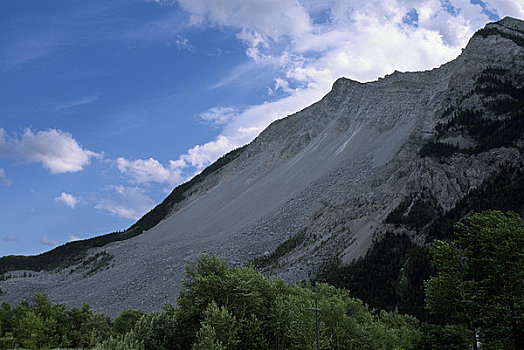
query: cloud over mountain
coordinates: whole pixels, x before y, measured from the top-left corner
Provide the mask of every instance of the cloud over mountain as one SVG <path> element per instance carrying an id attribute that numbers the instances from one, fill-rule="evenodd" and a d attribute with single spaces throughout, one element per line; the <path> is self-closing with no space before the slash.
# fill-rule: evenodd
<path id="1" fill-rule="evenodd" d="M 60 244 L 58 241 L 48 238 L 47 235 L 45 235 L 40 238 L 40 242 L 41 244 L 54 247 L 54 246 L 58 246 Z"/>
<path id="2" fill-rule="evenodd" d="M 154 206 L 154 202 L 152 200 L 145 192 L 145 191 L 137 187 L 115 186 L 107 186 L 110 193 L 110 197 L 99 200 L 95 207 L 97 209 L 108 212 L 119 217 L 136 220 L 143 215 Z"/>
<path id="3" fill-rule="evenodd" d="M 190 15 L 190 25 L 202 29 L 213 27 L 227 28 L 237 32 L 237 37 L 246 47 L 245 54 L 255 64 L 270 66 L 279 71 L 281 75 L 274 79 L 274 86 L 268 86 L 271 100 L 259 105 L 245 106 L 240 110 L 233 106 L 212 108 L 201 114 L 201 118 L 223 128 L 215 140 L 192 147 L 177 160 L 183 168 L 194 166 L 201 168 L 225 153 L 252 140 L 262 130 L 273 121 L 312 103 L 328 92 L 334 80 L 343 76 L 364 82 L 376 79 L 395 70 L 414 71 L 432 69 L 457 56 L 473 33 L 491 19 L 508 14 L 524 13 L 522 6 L 518 1 L 479 1 L 474 3 L 460 0 L 441 1 L 437 0 L 421 0 L 415 1 L 393 0 L 386 3 L 354 2 L 335 0 L 313 1 L 272 1 L 262 2 L 254 0 L 234 1 L 178 0 L 178 4 Z M 225 78 L 214 88 L 232 84 L 243 79 L 249 79 L 249 70 L 240 68 L 229 78 Z"/>
<path id="4" fill-rule="evenodd" d="M 182 180 L 180 172 L 172 167 L 165 167 L 154 158 L 145 159 L 129 160 L 121 157 L 116 160 L 119 171 L 123 174 L 131 177 L 131 181 L 138 184 L 155 182 L 160 183 L 168 183 L 172 185 Z"/>

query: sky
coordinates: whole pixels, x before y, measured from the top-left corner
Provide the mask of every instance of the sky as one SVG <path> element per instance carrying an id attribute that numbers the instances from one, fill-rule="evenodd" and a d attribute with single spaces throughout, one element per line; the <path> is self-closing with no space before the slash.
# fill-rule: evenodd
<path id="1" fill-rule="evenodd" d="M 223 154 L 249 142 L 273 121 L 306 107 L 324 96 L 338 77 L 346 77 L 363 82 L 372 81 L 394 71 L 418 71 L 434 68 L 457 57 L 473 33 L 487 23 L 508 16 L 524 19 L 524 3 L 520 0 L 386 0 L 382 1 L 328 0 L 108 0 L 74 1 L 0 0 L 0 256 L 37 254 L 67 242 L 125 229 L 166 197 L 175 186 L 188 180 Z"/>

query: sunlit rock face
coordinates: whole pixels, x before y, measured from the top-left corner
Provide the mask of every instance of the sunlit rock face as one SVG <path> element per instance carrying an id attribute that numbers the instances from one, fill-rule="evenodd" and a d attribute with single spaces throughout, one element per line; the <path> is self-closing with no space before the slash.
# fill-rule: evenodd
<path id="1" fill-rule="evenodd" d="M 524 74 L 524 25 L 521 21 L 506 17 L 475 35 L 457 59 L 431 71 L 395 73 L 365 84 L 343 78 L 336 81 L 331 92 L 314 105 L 273 123 L 242 151 L 240 155 L 185 193 L 185 199 L 172 208 L 170 213 L 155 227 L 131 239 L 111 244 L 89 252 L 89 256 L 102 252 L 112 257 L 108 265 L 90 274 L 76 266 L 53 272 L 40 272 L 29 278 L 12 278 L 2 283 L 0 300 L 13 304 L 30 299 L 35 292 L 46 292 L 52 301 L 75 307 L 87 303 L 95 310 L 115 317 L 127 308 L 138 308 L 148 311 L 159 310 L 163 303 L 176 301 L 183 277 L 184 266 L 203 253 L 212 253 L 232 264 L 243 265 L 257 259 L 266 274 L 290 281 L 312 278 L 323 262 L 338 255 L 344 264 L 365 254 L 375 236 L 383 235 L 387 227 L 383 220 L 404 198 L 426 196 L 441 211 L 449 210 L 465 195 L 503 165 L 518 162 L 522 159 L 522 146 L 496 147 L 480 152 L 458 152 L 446 158 L 422 157 L 418 151 L 429 141 L 438 140 L 465 149 L 475 147 L 477 141 L 458 133 L 438 134 L 434 127 L 448 120 L 447 110 L 473 109 L 483 111 L 486 118 L 498 118 L 485 108 L 484 97 L 478 93 L 479 78 L 486 69 L 503 69 L 515 76 Z M 424 237 L 417 237 L 417 244 L 424 244 Z"/>

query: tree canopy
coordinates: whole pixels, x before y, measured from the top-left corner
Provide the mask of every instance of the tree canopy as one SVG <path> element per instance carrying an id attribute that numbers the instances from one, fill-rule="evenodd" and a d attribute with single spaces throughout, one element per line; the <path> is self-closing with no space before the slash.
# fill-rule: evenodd
<path id="1" fill-rule="evenodd" d="M 176 308 L 170 304 L 165 304 L 162 311 L 145 314 L 136 310 L 128 310 L 112 322 L 106 317 L 92 313 L 88 306 L 67 310 L 61 305 L 52 305 L 43 294 L 36 294 L 32 303 L 23 303 L 12 309 L 5 303 L 0 310 L 0 349 L 12 348 L 18 345 L 30 349 L 46 349 L 60 347 L 139 350 L 186 349 L 311 349 L 317 346 L 315 314 L 314 307 L 317 300 L 319 310 L 319 344 L 321 349 L 416 349 L 422 338 L 418 320 L 411 316 L 400 315 L 397 311 L 387 312 L 370 310 L 362 301 L 351 296 L 349 291 L 336 288 L 327 284 L 309 284 L 291 285 L 279 280 L 268 279 L 252 267 L 231 267 L 213 256 L 204 255 L 187 267 L 184 288 L 178 299 Z"/>
<path id="2" fill-rule="evenodd" d="M 472 216 L 456 225 L 455 240 L 451 242 L 436 241 L 432 251 L 433 263 L 439 275 L 433 277 L 426 283 L 427 307 L 433 313 L 446 314 L 450 320 L 458 324 L 464 324 L 470 329 L 473 337 L 479 334 L 479 340 L 487 349 L 524 349 L 524 225 L 521 218 L 516 214 L 511 212 L 506 215 L 499 211 L 486 211 Z"/>

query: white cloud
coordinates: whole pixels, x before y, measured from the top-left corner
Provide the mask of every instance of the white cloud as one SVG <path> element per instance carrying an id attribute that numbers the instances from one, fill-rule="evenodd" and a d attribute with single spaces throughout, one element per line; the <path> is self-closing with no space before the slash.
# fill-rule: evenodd
<path id="1" fill-rule="evenodd" d="M 68 238 L 68 242 L 78 241 L 82 239 L 81 238 L 77 236 L 73 235 L 69 235 Z"/>
<path id="2" fill-rule="evenodd" d="M 20 158 L 32 162 L 37 162 L 54 174 L 60 173 L 75 172 L 82 170 L 84 166 L 90 164 L 90 159 L 94 157 L 100 157 L 100 155 L 91 151 L 82 148 L 80 144 L 73 138 L 71 134 L 57 129 L 51 129 L 34 133 L 30 128 L 26 129 L 20 139 L 8 139 L 6 131 L 0 128 L 0 155 L 11 158 Z"/>
<path id="3" fill-rule="evenodd" d="M 74 209 L 77 203 L 78 203 L 78 199 L 73 196 L 73 195 L 63 192 L 62 191 L 61 195 L 53 199 L 58 202 L 62 202 L 71 208 Z"/>
<path id="4" fill-rule="evenodd" d="M 221 134 L 215 141 L 206 143 L 202 145 L 198 145 L 188 150 L 188 152 L 179 157 L 178 161 L 171 161 L 171 166 L 176 169 L 182 169 L 190 165 L 195 168 L 200 170 L 229 150 L 238 146 L 235 140 L 233 140 Z"/>
<path id="5" fill-rule="evenodd" d="M 283 36 L 298 36 L 311 30 L 310 19 L 308 14 L 303 7 L 299 5 L 297 1 L 293 0 L 268 0 L 264 1 L 252 0 L 178 0 L 179 3 L 183 9 L 190 13 L 192 23 L 199 25 L 206 23 L 212 25 L 245 29 L 259 34 L 273 40 L 277 40 Z"/>
<path id="6" fill-rule="evenodd" d="M 45 131 L 38 131 L 35 135 L 30 129 L 26 129 L 20 141 L 17 146 L 19 154 L 25 159 L 29 161 L 41 162 L 44 167 L 54 174 L 59 173 L 76 172 L 82 170 L 84 166 L 90 164 L 90 158 L 97 155 L 93 152 L 89 151 L 82 148 L 75 139 L 73 139 L 71 134 L 56 129 L 52 129 Z"/>
<path id="7" fill-rule="evenodd" d="M 195 48 L 194 47 L 191 43 L 188 38 L 178 35 L 175 40 L 175 43 L 178 49 L 180 50 L 184 50 L 192 52 L 195 52 Z"/>
<path id="8" fill-rule="evenodd" d="M 51 239 L 50 239 L 45 235 L 40 238 L 40 243 L 44 245 L 53 246 L 58 246 L 60 243 L 58 241 Z"/>
<path id="9" fill-rule="evenodd" d="M 524 3 L 519 0 L 487 0 L 483 2 L 485 2 L 490 10 L 495 11 L 501 17 L 510 16 L 522 19 L 524 19 Z"/>
<path id="10" fill-rule="evenodd" d="M 5 185 L 9 187 L 12 183 L 12 180 L 8 179 L 6 174 L 4 170 L 1 167 L 0 169 L 0 179 Z"/>
<path id="11" fill-rule="evenodd" d="M 224 125 L 235 117 L 239 112 L 238 108 L 230 107 L 214 107 L 205 112 L 201 113 L 199 117 L 202 120 L 213 125 Z"/>
<path id="12" fill-rule="evenodd" d="M 52 111 L 59 111 L 84 105 L 89 104 L 98 100 L 98 96 L 88 96 L 82 98 L 65 102 L 55 106 Z"/>
<path id="13" fill-rule="evenodd" d="M 3 237 L 3 241 L 10 242 L 14 242 L 18 241 L 18 238 L 14 236 L 8 235 Z"/>
<path id="14" fill-rule="evenodd" d="M 131 177 L 133 182 L 138 184 L 154 182 L 174 184 L 181 181 L 182 178 L 180 172 L 172 167 L 165 167 L 154 158 L 150 158 L 146 160 L 139 159 L 131 161 L 124 158 L 118 158 L 116 162 L 119 170 L 121 173 Z"/>
<path id="15" fill-rule="evenodd" d="M 5 156 L 9 155 L 10 151 L 12 147 L 11 146 L 7 139 L 8 136 L 7 135 L 6 131 L 2 128 L 0 128 L 0 156 Z"/>
<path id="16" fill-rule="evenodd" d="M 137 220 L 154 206 L 153 200 L 148 196 L 147 196 L 143 190 L 137 187 L 111 186 L 109 188 L 113 193 L 113 198 L 109 198 L 101 199 L 95 207 L 97 209 L 109 212 L 110 213 L 124 218 Z"/>

